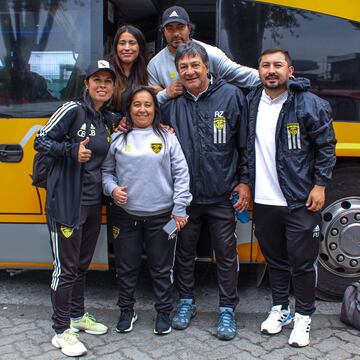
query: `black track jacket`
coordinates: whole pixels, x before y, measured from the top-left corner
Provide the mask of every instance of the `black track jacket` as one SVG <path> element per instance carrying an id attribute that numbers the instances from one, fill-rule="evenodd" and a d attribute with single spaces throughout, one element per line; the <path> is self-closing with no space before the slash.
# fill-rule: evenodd
<path id="1" fill-rule="evenodd" d="M 92 121 L 92 115 L 85 111 L 84 107 L 78 102 L 71 101 L 64 104 L 59 108 L 56 111 L 45 125 L 39 132 L 34 142 L 34 148 L 38 151 L 43 152 L 55 158 L 54 164 L 48 176 L 47 185 L 46 208 L 47 214 L 56 222 L 66 226 L 78 228 L 79 224 L 82 190 L 84 165 L 77 160 L 79 144 L 89 132 Z M 115 114 L 103 109 L 102 113 L 108 123 L 110 128 L 115 119 Z"/>
<path id="2" fill-rule="evenodd" d="M 190 175 L 190 190 L 193 196 L 192 204 L 205 204 L 218 203 L 229 197 L 234 187 L 240 183 L 249 184 L 246 150 L 246 130 L 247 106 L 245 97 L 238 88 L 219 79 L 209 84 L 208 89 L 200 95 L 197 101 L 188 93 L 168 101 L 161 107 L 162 120 L 173 127 L 181 145 L 188 164 Z"/>
<path id="3" fill-rule="evenodd" d="M 304 206 L 308 196 L 314 185 L 324 186 L 331 178 L 333 168 L 336 162 L 335 148 L 336 142 L 332 122 L 331 109 L 329 103 L 308 91 L 310 84 L 309 80 L 302 78 L 295 78 L 288 81 L 288 97 L 281 110 L 277 124 L 275 136 L 276 148 L 276 166 L 279 183 L 281 189 L 290 209 Z M 249 172 L 252 186 L 255 187 L 255 138 L 257 114 L 263 87 L 259 86 L 248 95 L 249 108 L 248 141 Z"/>

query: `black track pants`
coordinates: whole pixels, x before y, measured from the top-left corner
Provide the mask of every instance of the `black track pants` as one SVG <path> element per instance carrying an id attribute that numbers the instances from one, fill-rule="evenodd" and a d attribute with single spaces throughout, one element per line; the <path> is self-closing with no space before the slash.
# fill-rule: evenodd
<path id="1" fill-rule="evenodd" d="M 255 234 L 257 238 L 268 265 L 270 283 L 272 291 L 273 305 L 280 305 L 287 306 L 289 302 L 288 298 L 289 294 L 290 280 L 292 279 L 295 301 L 295 311 L 303 315 L 311 315 L 315 310 L 315 291 L 317 280 L 317 268 L 316 263 L 319 249 L 319 245 L 321 230 L 321 212 L 314 213 L 307 210 L 306 207 L 290 210 L 286 207 L 282 206 L 272 206 L 259 204 L 255 204 L 254 208 L 255 230 Z"/>
<path id="2" fill-rule="evenodd" d="M 117 276 L 119 291 L 119 295 L 118 304 L 120 309 L 129 308 L 133 308 L 135 301 L 135 293 L 136 285 L 141 263 L 142 255 L 144 248 L 147 256 L 147 261 L 149 270 L 152 280 L 155 297 L 155 308 L 157 312 L 165 312 L 170 313 L 172 310 L 173 270 L 175 254 L 176 238 L 176 234 L 170 238 L 162 229 L 163 227 L 171 218 L 169 213 L 148 217 L 138 217 L 129 214 L 119 208 L 114 212 L 113 227 L 114 248 L 115 252 Z"/>
<path id="3" fill-rule="evenodd" d="M 176 283 L 180 297 L 187 298 L 194 298 L 194 272 L 196 251 L 202 224 L 206 220 L 208 225 L 213 248 L 214 248 L 216 259 L 220 306 L 223 306 L 235 308 L 238 302 L 237 290 L 238 268 L 238 262 L 235 232 L 235 225 L 234 210 L 230 200 L 222 203 L 203 205 L 190 205 L 187 211 L 189 216 L 189 222 L 179 234 L 179 236 L 176 253 Z"/>
<path id="4" fill-rule="evenodd" d="M 51 238 L 51 244 L 54 261 L 54 267 L 51 286 L 51 297 L 53 308 L 53 327 L 56 333 L 61 333 L 70 327 L 70 317 L 73 318 L 81 317 L 84 313 L 84 291 L 87 271 L 94 253 L 98 236 L 100 231 L 101 221 L 101 205 L 93 205 L 91 206 L 81 206 L 80 225 L 79 229 L 74 229 L 66 227 L 54 222 L 48 216 L 48 222 Z"/>

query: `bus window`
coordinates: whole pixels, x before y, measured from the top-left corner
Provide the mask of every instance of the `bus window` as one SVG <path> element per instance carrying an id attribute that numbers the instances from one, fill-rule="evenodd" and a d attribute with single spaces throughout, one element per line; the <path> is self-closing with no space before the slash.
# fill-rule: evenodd
<path id="1" fill-rule="evenodd" d="M 84 2 L 73 0 L 51 1 L 27 1 L 25 8 L 23 0 L 12 0 L 1 3 L 0 31 L 0 109 L 1 117 L 45 117 L 50 115 L 60 104 L 81 94 L 83 83 L 82 73 L 90 61 L 91 47 L 91 15 L 91 6 Z"/>
<path id="2" fill-rule="evenodd" d="M 257 58 L 262 51 L 268 48 L 283 48 L 289 51 L 295 65 L 295 76 L 302 76 L 310 79 L 313 91 L 330 102 L 332 106 L 335 120 L 360 122 L 360 23 L 335 17 L 298 9 L 240 0 L 221 1 L 221 9 L 219 19 L 219 45 L 223 49 L 238 62 L 253 67 L 257 67 Z"/>

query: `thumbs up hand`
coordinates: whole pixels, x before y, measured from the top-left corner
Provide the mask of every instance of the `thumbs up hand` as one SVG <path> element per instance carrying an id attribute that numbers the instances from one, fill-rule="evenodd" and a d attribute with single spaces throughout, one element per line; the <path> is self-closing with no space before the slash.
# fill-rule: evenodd
<path id="1" fill-rule="evenodd" d="M 78 162 L 83 163 L 84 163 L 90 160 L 92 152 L 91 151 L 91 150 L 86 148 L 86 145 L 89 143 L 90 139 L 89 137 L 86 137 L 84 140 L 79 143 L 78 158 Z"/>

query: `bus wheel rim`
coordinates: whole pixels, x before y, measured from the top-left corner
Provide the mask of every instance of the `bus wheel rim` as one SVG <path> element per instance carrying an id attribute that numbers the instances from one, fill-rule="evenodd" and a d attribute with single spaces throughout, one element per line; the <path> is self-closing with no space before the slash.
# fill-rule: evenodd
<path id="1" fill-rule="evenodd" d="M 357 278 L 360 274 L 360 197 L 344 197 L 332 203 L 322 212 L 323 218 L 323 222 L 319 255 L 319 262 L 330 272 L 338 276 L 344 277 Z"/>

